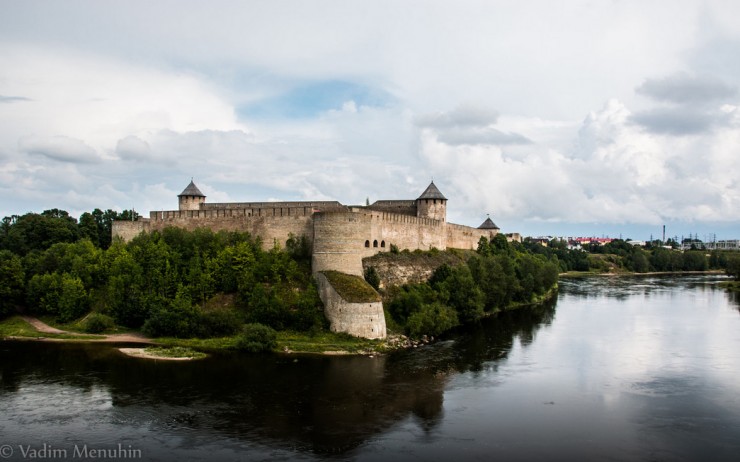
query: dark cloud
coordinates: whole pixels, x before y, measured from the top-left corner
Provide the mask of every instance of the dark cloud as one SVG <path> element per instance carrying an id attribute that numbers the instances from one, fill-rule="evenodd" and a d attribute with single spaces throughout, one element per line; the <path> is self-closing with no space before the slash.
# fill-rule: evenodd
<path id="1" fill-rule="evenodd" d="M 95 163 L 101 160 L 95 150 L 80 140 L 63 136 L 44 137 L 32 136 L 19 139 L 19 148 L 22 152 L 39 155 L 58 161 L 74 163 Z"/>
<path id="2" fill-rule="evenodd" d="M 461 145 L 515 145 L 530 144 L 531 140 L 517 133 L 507 133 L 493 128 L 479 129 L 462 129 L 457 127 L 448 130 L 444 130 L 439 132 L 437 137 L 438 141 L 452 146 Z"/>
<path id="3" fill-rule="evenodd" d="M 680 135 L 692 135 L 707 132 L 718 126 L 723 125 L 727 123 L 727 116 L 723 114 L 698 111 L 688 108 L 662 108 L 636 113 L 629 118 L 630 122 L 639 125 L 651 133 L 659 134 Z"/>
<path id="4" fill-rule="evenodd" d="M 529 139 L 517 133 L 507 133 L 492 127 L 498 121 L 498 112 L 474 106 L 461 106 L 451 111 L 424 115 L 417 117 L 416 124 L 421 127 L 431 129 L 436 133 L 438 141 L 452 146 L 467 145 L 504 145 L 527 144 L 532 143 Z"/>
<path id="5" fill-rule="evenodd" d="M 473 106 L 461 106 L 451 111 L 424 115 L 418 117 L 416 121 L 418 126 L 430 128 L 474 127 L 485 127 L 496 123 L 499 114 L 495 111 Z"/>
<path id="6" fill-rule="evenodd" d="M 682 73 L 661 79 L 647 79 L 643 84 L 636 88 L 637 92 L 658 101 L 682 104 L 699 104 L 725 100 L 734 97 L 737 93 L 737 88 L 713 76 L 699 76 Z"/>
<path id="7" fill-rule="evenodd" d="M 30 99 L 25 97 L 15 96 L 8 96 L 0 95 L 0 103 L 12 103 L 16 102 L 33 101 Z"/>

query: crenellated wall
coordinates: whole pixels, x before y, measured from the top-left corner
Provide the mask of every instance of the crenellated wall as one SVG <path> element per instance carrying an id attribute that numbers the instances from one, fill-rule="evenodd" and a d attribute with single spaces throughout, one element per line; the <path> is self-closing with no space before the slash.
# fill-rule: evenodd
<path id="1" fill-rule="evenodd" d="M 479 229 L 456 224 L 446 223 L 446 236 L 447 248 L 466 249 L 477 249 L 478 243 L 481 237 L 485 237 L 487 239 L 494 237 L 498 232 L 494 229 Z"/>
<path id="2" fill-rule="evenodd" d="M 215 232 L 222 231 L 230 231 L 247 232 L 255 237 L 259 237 L 262 241 L 263 248 L 268 249 L 272 248 L 276 240 L 282 248 L 291 234 L 295 236 L 306 236 L 311 242 L 313 238 L 313 230 L 311 212 L 300 209 L 278 208 L 276 209 L 234 209 L 163 211 L 151 212 L 150 217 L 144 230 L 149 232 L 163 229 L 170 226 L 177 227 L 191 231 L 197 228 L 209 228 Z"/>

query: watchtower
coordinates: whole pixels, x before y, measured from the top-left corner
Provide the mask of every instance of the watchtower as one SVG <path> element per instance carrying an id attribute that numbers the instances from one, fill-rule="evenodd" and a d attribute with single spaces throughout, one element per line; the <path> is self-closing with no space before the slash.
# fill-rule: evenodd
<path id="1" fill-rule="evenodd" d="M 179 210 L 200 210 L 200 204 L 205 203 L 206 196 L 201 192 L 191 179 L 190 183 L 181 194 L 178 195 L 179 205 Z"/>
<path id="2" fill-rule="evenodd" d="M 444 222 L 446 221 L 446 208 L 447 198 L 443 195 L 432 181 L 423 193 L 416 199 L 417 213 L 417 217 L 434 219 Z"/>

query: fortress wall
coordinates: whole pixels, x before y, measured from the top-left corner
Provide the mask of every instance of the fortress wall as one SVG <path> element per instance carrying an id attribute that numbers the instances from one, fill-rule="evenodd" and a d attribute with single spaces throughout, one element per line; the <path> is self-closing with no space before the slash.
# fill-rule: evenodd
<path id="1" fill-rule="evenodd" d="M 336 291 L 322 273 L 315 273 L 321 300 L 324 304 L 324 313 L 330 324 L 330 330 L 334 332 L 345 332 L 355 336 L 373 339 L 381 339 L 386 337 L 386 327 L 382 301 L 374 302 L 352 303 L 345 300 Z"/>
<path id="2" fill-rule="evenodd" d="M 124 242 L 128 242 L 137 236 L 142 232 L 149 231 L 150 220 L 142 218 L 140 218 L 136 221 L 112 221 L 112 234 L 113 238 L 120 237 Z"/>
<path id="3" fill-rule="evenodd" d="M 238 203 L 204 203 L 199 207 L 204 210 L 222 209 L 288 209 L 308 209 L 309 214 L 315 210 L 319 211 L 341 209 L 346 209 L 346 207 L 336 201 L 302 201 L 298 202 L 260 202 Z"/>
<path id="4" fill-rule="evenodd" d="M 325 270 L 332 269 L 349 274 L 362 275 L 362 258 L 389 251 L 392 243 L 400 249 L 418 249 L 427 250 L 431 248 L 446 249 L 445 223 L 435 220 L 399 214 L 368 210 L 363 208 L 354 208 L 347 212 L 314 213 L 314 241 L 312 267 L 314 273 Z"/>
<path id="5" fill-rule="evenodd" d="M 362 276 L 362 257 L 376 253 L 378 249 L 365 248 L 364 244 L 369 235 L 370 223 L 370 218 L 367 214 L 348 212 L 324 212 L 314 214 L 313 219 L 314 241 L 313 245 L 312 268 L 313 274 L 325 270 L 334 270 L 349 274 Z"/>
<path id="6" fill-rule="evenodd" d="M 446 232 L 447 248 L 468 249 L 477 249 L 478 243 L 481 237 L 488 239 L 492 238 L 497 234 L 496 230 L 481 229 L 455 224 L 448 223 Z"/>
<path id="7" fill-rule="evenodd" d="M 276 239 L 283 249 L 290 234 L 297 236 L 303 235 L 308 237 L 309 241 L 313 241 L 313 231 L 311 214 L 295 214 L 288 215 L 286 211 L 281 217 L 279 209 L 269 209 L 269 215 L 265 214 L 265 209 L 218 210 L 168 211 L 151 212 L 149 230 L 161 230 L 170 226 L 177 227 L 191 231 L 197 228 L 208 228 L 215 232 L 222 231 L 228 231 L 249 232 L 253 237 L 261 237 L 263 248 L 268 249 L 272 248 Z"/>
<path id="8" fill-rule="evenodd" d="M 398 200 L 380 200 L 382 201 L 377 201 L 367 207 L 367 209 L 375 211 L 386 212 L 413 216 L 417 216 L 416 200 L 408 200 L 404 201 Z"/>
<path id="9" fill-rule="evenodd" d="M 428 250 L 432 248 L 445 249 L 446 243 L 443 223 L 437 220 L 387 213 L 383 213 L 374 219 L 372 228 L 373 240 L 386 241 L 386 250 L 390 250 L 390 245 L 394 244 L 400 249 L 414 249 Z"/>

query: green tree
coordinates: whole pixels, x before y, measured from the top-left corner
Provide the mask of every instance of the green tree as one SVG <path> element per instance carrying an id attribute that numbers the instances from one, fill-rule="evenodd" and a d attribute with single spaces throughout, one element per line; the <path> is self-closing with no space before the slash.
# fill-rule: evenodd
<path id="1" fill-rule="evenodd" d="M 703 271 L 707 270 L 708 266 L 708 262 L 705 251 L 686 251 L 683 255 L 683 270 L 688 271 Z"/>
<path id="2" fill-rule="evenodd" d="M 20 258 L 11 252 L 6 250 L 0 250 L 0 318 L 4 317 L 13 312 L 17 304 L 22 300 L 25 287 L 25 276 L 23 266 Z"/>
<path id="3" fill-rule="evenodd" d="M 740 281 L 740 255 L 733 255 L 727 258 L 726 269 L 726 275 L 733 277 L 736 281 Z"/>
<path id="4" fill-rule="evenodd" d="M 52 315 L 62 322 L 69 322 L 85 314 L 89 309 L 89 297 L 80 278 L 66 273 L 49 273 L 41 275 L 34 275 L 30 281 L 27 295 L 29 308 L 32 312 Z"/>
<path id="5" fill-rule="evenodd" d="M 76 276 L 64 273 L 61 278 L 61 285 L 59 295 L 57 302 L 58 319 L 62 322 L 70 322 L 86 314 L 89 310 L 89 299 L 88 294 L 81 279 Z"/>
<path id="6" fill-rule="evenodd" d="M 375 267 L 371 266 L 364 269 L 364 277 L 365 281 L 373 287 L 377 291 L 380 287 L 380 277 Z"/>
<path id="7" fill-rule="evenodd" d="M 98 223 L 96 222 L 95 218 L 91 213 L 85 212 L 80 216 L 78 228 L 80 237 L 88 239 L 96 246 L 100 247 L 100 243 Z"/>
<path id="8" fill-rule="evenodd" d="M 627 257 L 627 266 L 630 270 L 635 272 L 640 273 L 648 272 L 650 268 L 650 264 L 646 255 L 646 252 L 641 249 L 637 248 L 633 248 L 631 253 Z"/>
<path id="9" fill-rule="evenodd" d="M 429 335 L 436 336 L 458 325 L 459 323 L 457 312 L 452 308 L 437 302 L 430 304 L 424 304 L 420 309 L 409 316 L 406 326 L 407 332 L 412 337 L 418 338 L 424 335 Z"/>
<path id="10" fill-rule="evenodd" d="M 56 243 L 63 242 L 75 242 L 79 237 L 76 221 L 65 212 L 57 209 L 52 209 L 39 214 L 29 213 L 18 218 L 8 229 L 4 244 L 5 248 L 18 255 L 22 256 L 33 250 L 44 250 Z"/>
<path id="11" fill-rule="evenodd" d="M 461 266 L 453 269 L 451 276 L 444 281 L 440 286 L 443 300 L 458 313 L 459 319 L 463 322 L 469 322 L 477 320 L 483 315 L 485 298 L 479 287 L 476 284 L 468 267 L 466 266 Z"/>

